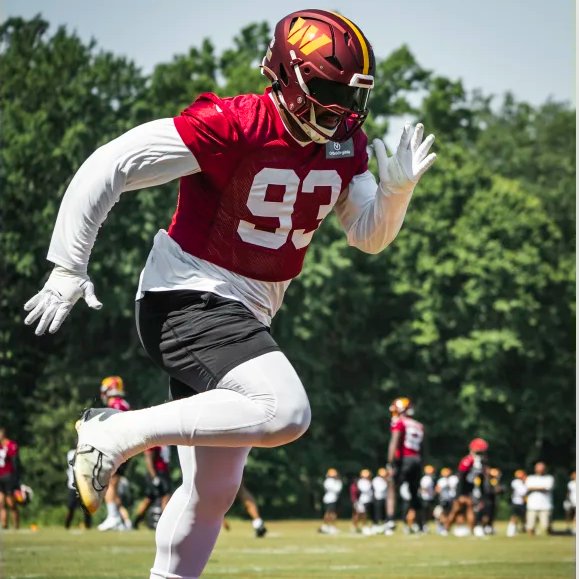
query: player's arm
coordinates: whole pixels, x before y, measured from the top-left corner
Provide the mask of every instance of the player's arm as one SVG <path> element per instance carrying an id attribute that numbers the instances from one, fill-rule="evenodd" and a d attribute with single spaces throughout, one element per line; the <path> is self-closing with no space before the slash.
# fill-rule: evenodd
<path id="1" fill-rule="evenodd" d="M 379 139 L 374 140 L 373 145 L 378 164 L 380 180 L 378 184 L 370 171 L 355 176 L 350 183 L 346 194 L 341 196 L 336 206 L 336 211 L 348 238 L 348 243 L 367 253 L 377 253 L 381 251 L 394 240 L 401 228 L 413 191 L 422 175 L 436 161 L 436 154 L 427 154 L 434 141 L 434 136 L 430 135 L 422 141 L 424 126 L 419 123 L 414 129 L 409 125 L 405 126 L 396 153 L 388 158 L 384 142 Z"/>
<path id="2" fill-rule="evenodd" d="M 122 192 L 160 185 L 185 175 L 200 171 L 198 162 L 183 141 L 172 119 L 161 119 L 137 127 L 97 149 L 83 164 L 73 178 L 62 200 L 53 233 L 47 257 L 55 266 L 43 289 L 24 305 L 29 313 L 24 322 L 29 325 L 40 319 L 35 332 L 39 336 L 48 329 L 51 334 L 58 330 L 73 305 L 82 296 L 92 309 L 100 309 L 102 305 L 95 296 L 94 289 L 87 272 L 89 258 L 99 229 Z"/>
<path id="3" fill-rule="evenodd" d="M 388 448 L 387 461 L 387 468 L 392 476 L 394 468 L 394 463 L 396 456 L 396 450 L 399 448 L 401 440 L 401 430 L 394 430 L 391 432 L 391 436 Z"/>

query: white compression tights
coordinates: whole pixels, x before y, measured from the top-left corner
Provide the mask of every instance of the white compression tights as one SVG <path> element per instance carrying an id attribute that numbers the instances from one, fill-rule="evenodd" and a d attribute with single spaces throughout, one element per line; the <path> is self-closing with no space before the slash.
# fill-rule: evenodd
<path id="1" fill-rule="evenodd" d="M 156 557 L 149 579 L 195 579 L 200 576 L 210 556 L 222 525 L 223 517 L 233 502 L 241 482 L 244 465 L 250 448 L 232 448 L 180 446 L 178 449 L 183 478 L 182 485 L 175 491 L 167 505 L 158 523 L 156 531 Z"/>
<path id="2" fill-rule="evenodd" d="M 308 399 L 300 380 L 287 358 L 280 352 L 270 352 L 237 366 L 222 379 L 214 390 L 146 409 L 119 413 L 107 418 L 94 441 L 84 439 L 106 454 L 125 460 L 152 446 L 177 444 L 183 473 L 183 483 L 170 500 L 160 520 L 157 530 L 157 555 L 151 575 L 151 579 L 189 579 L 199 577 L 212 551 L 224 516 L 234 499 L 240 484 L 244 465 L 251 446 L 274 447 L 294 441 L 308 429 L 311 415 Z"/>

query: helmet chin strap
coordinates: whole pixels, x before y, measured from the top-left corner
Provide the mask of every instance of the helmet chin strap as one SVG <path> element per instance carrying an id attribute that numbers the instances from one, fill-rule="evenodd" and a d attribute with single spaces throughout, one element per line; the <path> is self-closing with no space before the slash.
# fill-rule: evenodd
<path id="1" fill-rule="evenodd" d="M 321 144 L 327 143 L 337 130 L 337 127 L 333 129 L 329 129 L 321 126 L 316 122 L 316 117 L 313 103 L 310 107 L 309 121 L 311 125 L 314 125 L 317 131 L 311 126 L 303 122 L 294 114 L 288 111 L 291 116 L 298 124 L 303 131 L 314 143 Z"/>

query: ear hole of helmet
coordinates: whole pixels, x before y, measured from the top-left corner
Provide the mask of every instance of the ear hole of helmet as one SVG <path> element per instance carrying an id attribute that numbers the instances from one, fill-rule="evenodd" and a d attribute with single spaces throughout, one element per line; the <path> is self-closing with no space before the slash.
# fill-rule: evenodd
<path id="1" fill-rule="evenodd" d="M 342 71 L 344 70 L 343 67 L 338 59 L 333 55 L 332 56 L 326 57 L 325 56 L 325 60 L 339 70 Z"/>

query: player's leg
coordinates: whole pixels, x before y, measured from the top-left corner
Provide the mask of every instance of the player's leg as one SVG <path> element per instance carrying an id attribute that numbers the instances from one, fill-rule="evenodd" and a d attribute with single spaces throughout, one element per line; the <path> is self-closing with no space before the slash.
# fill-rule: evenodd
<path id="1" fill-rule="evenodd" d="M 183 476 L 183 483 L 173 494 L 158 522 L 156 533 L 157 552 L 154 565 L 151 571 L 151 579 L 195 579 L 200 576 L 210 556 L 219 533 L 225 514 L 233 502 L 240 484 L 247 456 L 250 449 L 246 447 L 229 448 L 190 446 L 180 446 L 178 450 Z"/>
<path id="2" fill-rule="evenodd" d="M 117 473 L 112 476 L 108 487 L 105 494 L 105 503 L 107 514 L 106 519 L 97 526 L 98 530 L 103 531 L 118 530 L 122 524 L 122 521 L 118 505 L 118 497 L 117 490 L 120 478 L 120 475 Z"/>
<path id="3" fill-rule="evenodd" d="M 74 515 L 76 509 L 79 505 L 77 496 L 76 495 L 76 491 L 72 489 L 68 489 L 67 506 L 67 512 L 64 525 L 66 529 L 70 528 Z"/>
<path id="4" fill-rule="evenodd" d="M 263 537 L 267 532 L 264 522 L 260 515 L 259 509 L 256 501 L 254 497 L 247 487 L 242 483 L 239 489 L 238 496 L 242 502 L 247 513 L 251 519 L 253 528 L 257 537 Z"/>
<path id="5" fill-rule="evenodd" d="M 293 441 L 303 434 L 309 425 L 311 413 L 307 396 L 299 378 L 287 358 L 279 351 L 267 353 L 247 361 L 229 371 L 214 389 L 194 396 L 142 410 L 122 412 L 88 411 L 79 429 L 79 440 L 74 467 L 77 486 L 85 505 L 90 509 L 96 509 L 100 501 L 99 489 L 104 489 L 110 476 L 122 462 L 148 448 L 164 445 L 184 445 L 244 447 L 250 446 L 273 447 Z"/>
<path id="6" fill-rule="evenodd" d="M 0 524 L 1 528 L 6 529 L 8 522 L 7 518 L 6 501 L 6 493 L 2 490 L 0 493 Z"/>
<path id="7" fill-rule="evenodd" d="M 133 520 L 132 524 L 134 529 L 138 529 L 139 526 L 145 517 L 148 510 L 152 503 L 152 501 L 149 495 L 142 499 L 142 500 L 137 507 Z"/>
<path id="8" fill-rule="evenodd" d="M 19 529 L 19 525 L 20 521 L 18 506 L 16 502 L 12 493 L 6 495 L 6 506 L 9 511 L 11 516 L 12 524 L 13 529 Z"/>
<path id="9" fill-rule="evenodd" d="M 400 484 L 400 468 L 398 464 L 396 468 L 394 476 L 390 480 L 387 488 L 386 507 L 386 512 L 385 535 L 392 535 L 396 526 L 395 519 L 398 495 Z"/>

